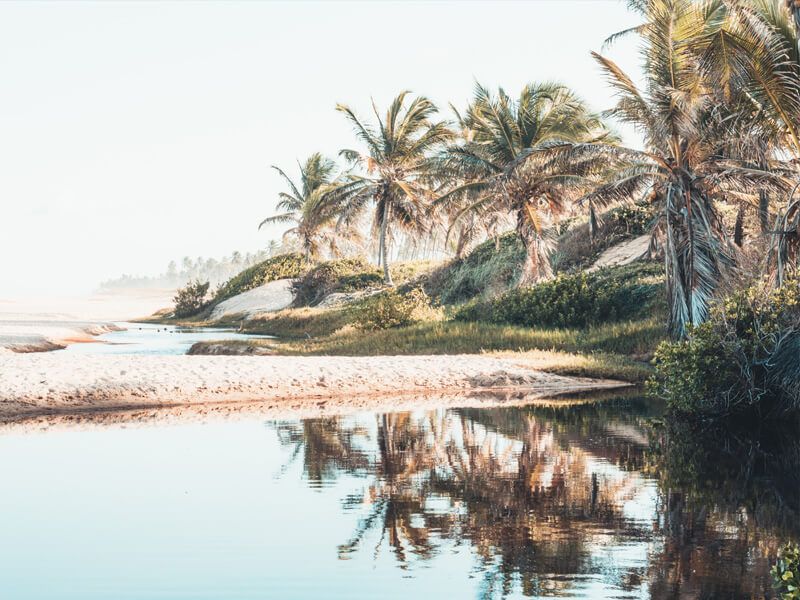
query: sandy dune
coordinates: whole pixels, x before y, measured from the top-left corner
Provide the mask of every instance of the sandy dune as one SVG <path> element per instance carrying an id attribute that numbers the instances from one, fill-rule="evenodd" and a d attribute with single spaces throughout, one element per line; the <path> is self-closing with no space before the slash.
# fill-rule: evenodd
<path id="1" fill-rule="evenodd" d="M 234 315 L 239 315 L 250 317 L 258 313 L 279 311 L 289 307 L 295 298 L 292 289 L 293 280 L 284 279 L 270 282 L 256 288 L 230 298 L 222 302 L 215 307 L 211 315 L 211 320 L 219 320 Z"/>
<path id="2" fill-rule="evenodd" d="M 335 398 L 342 400 L 352 409 L 368 406 L 368 398 L 418 394 L 525 388 L 533 392 L 550 393 L 621 386 L 620 382 L 598 381 L 558 376 L 534 370 L 520 360 L 482 355 L 375 357 L 259 357 L 225 356 L 133 356 L 128 355 L 70 356 L 55 354 L 24 354 L 0 353 L 0 418 L 7 419 L 24 415 L 203 404 L 219 402 L 269 402 L 276 406 L 291 407 L 313 399 L 323 403 Z"/>
<path id="3" fill-rule="evenodd" d="M 0 317 L 0 349 L 9 350 L 15 352 L 40 352 L 60 349 L 71 343 L 94 342 L 94 336 L 121 329 L 110 323 L 29 319 L 14 320 Z"/>
<path id="4" fill-rule="evenodd" d="M 605 267 L 626 265 L 641 259 L 645 257 L 648 251 L 651 236 L 649 233 L 632 239 L 607 249 L 599 256 L 597 260 L 587 271 L 591 272 Z"/>

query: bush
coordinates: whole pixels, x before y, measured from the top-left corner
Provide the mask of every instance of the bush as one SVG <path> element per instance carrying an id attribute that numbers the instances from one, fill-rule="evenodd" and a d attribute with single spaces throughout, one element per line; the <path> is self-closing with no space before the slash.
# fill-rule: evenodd
<path id="1" fill-rule="evenodd" d="M 776 290 L 770 291 L 759 285 L 736 293 L 712 307 L 708 321 L 690 330 L 685 340 L 661 343 L 655 355 L 656 374 L 649 384 L 650 394 L 664 398 L 672 411 L 688 416 L 724 416 L 752 412 L 761 417 L 774 417 L 800 409 L 800 287 L 795 280 Z"/>
<path id="2" fill-rule="evenodd" d="M 771 568 L 770 573 L 773 579 L 773 585 L 782 600 L 789 600 L 800 599 L 800 548 L 795 544 L 790 543 L 780 550 L 776 564 Z"/>
<path id="3" fill-rule="evenodd" d="M 430 299 L 421 288 L 416 288 L 404 294 L 393 289 L 376 295 L 366 301 L 359 312 L 356 323 L 358 328 L 364 330 L 380 330 L 406 326 L 410 325 L 422 319 L 431 309 Z"/>
<path id="4" fill-rule="evenodd" d="M 514 231 L 500 236 L 497 240 L 491 239 L 479 245 L 464 258 L 453 261 L 431 273 L 426 279 L 424 285 L 426 293 L 446 304 L 452 304 L 466 301 L 479 296 L 490 296 L 506 290 L 518 279 L 525 256 L 525 249 L 519 237 Z"/>
<path id="5" fill-rule="evenodd" d="M 653 205 L 634 204 L 617 207 L 604 214 L 593 241 L 590 235 L 588 222 L 570 228 L 561 236 L 552 258 L 553 267 L 557 271 L 566 271 L 581 267 L 589 267 L 603 251 L 624 241 L 643 234 L 649 230 L 654 219 Z"/>
<path id="6" fill-rule="evenodd" d="M 215 304 L 219 303 L 229 298 L 253 289 L 272 281 L 283 279 L 293 279 L 299 277 L 309 269 L 302 255 L 294 253 L 276 256 L 246 269 L 226 282 L 216 293 L 213 300 Z"/>
<path id="7" fill-rule="evenodd" d="M 184 318 L 193 316 L 199 313 L 206 307 L 207 303 L 206 299 L 210 285 L 210 282 L 193 281 L 188 283 L 184 288 L 179 289 L 173 299 L 175 305 L 174 312 L 174 316 L 180 318 Z"/>
<path id="8" fill-rule="evenodd" d="M 553 279 L 531 287 L 512 290 L 493 300 L 486 302 L 474 302 L 463 307 L 456 313 L 456 319 L 464 321 L 481 321 L 522 326 L 584 327 L 588 325 L 640 316 L 652 311 L 662 288 L 661 265 L 644 263 L 619 267 L 613 267 L 592 273 L 562 274 Z"/>
<path id="9" fill-rule="evenodd" d="M 324 262 L 314 267 L 303 276 L 295 285 L 295 306 L 313 306 L 317 304 L 330 294 L 336 292 L 352 292 L 382 285 L 384 276 L 374 267 L 361 258 L 348 258 Z"/>

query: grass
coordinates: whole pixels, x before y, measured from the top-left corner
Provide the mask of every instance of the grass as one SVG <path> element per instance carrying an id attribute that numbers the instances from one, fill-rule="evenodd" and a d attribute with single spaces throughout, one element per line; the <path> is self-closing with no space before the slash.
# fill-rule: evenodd
<path id="1" fill-rule="evenodd" d="M 420 323 L 406 327 L 367 332 L 353 328 L 348 310 L 297 309 L 271 315 L 246 331 L 280 336 L 282 340 L 259 340 L 234 342 L 238 345 L 266 346 L 271 353 L 283 355 L 334 355 L 357 356 L 431 354 L 465 354 L 487 352 L 502 352 L 509 356 L 524 356 L 532 352 L 542 360 L 547 359 L 545 370 L 566 375 L 609 378 L 639 383 L 648 378 L 652 370 L 649 364 L 640 360 L 648 358 L 655 346 L 664 336 L 663 328 L 654 320 L 604 325 L 584 330 L 558 329 L 535 329 L 482 323 L 446 321 Z"/>
<path id="2" fill-rule="evenodd" d="M 479 296 L 491 296 L 506 290 L 518 279 L 525 254 L 525 249 L 516 233 L 512 232 L 501 236 L 496 240 L 491 239 L 479 245 L 463 258 L 454 260 L 434 270 L 424 279 L 423 286 L 427 294 L 446 304 L 460 303 Z"/>

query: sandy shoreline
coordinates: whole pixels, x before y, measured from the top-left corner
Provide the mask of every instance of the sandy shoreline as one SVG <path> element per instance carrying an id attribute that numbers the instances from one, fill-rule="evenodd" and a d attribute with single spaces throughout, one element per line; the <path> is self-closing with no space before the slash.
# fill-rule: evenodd
<path id="1" fill-rule="evenodd" d="M 83 297 L 0 299 L 0 355 L 6 350 L 19 353 L 44 352 L 61 349 L 72 343 L 94 342 L 96 336 L 120 329 L 112 323 L 153 314 L 157 310 L 170 304 L 171 290 L 128 290 L 114 293 L 97 293 Z"/>
<path id="2" fill-rule="evenodd" d="M 28 416 L 77 412 L 191 406 L 218 403 L 266 402 L 272 408 L 296 409 L 335 400 L 352 409 L 374 407 L 376 398 L 381 398 L 380 406 L 391 411 L 397 404 L 392 397 L 425 396 L 494 390 L 524 389 L 531 393 L 552 395 L 563 392 L 621 387 L 624 383 L 558 376 L 537 370 L 521 359 L 501 358 L 488 355 L 342 357 L 149 356 L 113 355 L 83 356 L 2 353 L 0 357 L 0 420 Z"/>
<path id="3" fill-rule="evenodd" d="M 4 317 L 0 319 L 0 351 L 5 350 L 18 353 L 47 352 L 65 348 L 68 344 L 93 342 L 96 336 L 113 331 L 118 331 L 122 329 L 112 323 L 50 320 L 16 319 Z"/>

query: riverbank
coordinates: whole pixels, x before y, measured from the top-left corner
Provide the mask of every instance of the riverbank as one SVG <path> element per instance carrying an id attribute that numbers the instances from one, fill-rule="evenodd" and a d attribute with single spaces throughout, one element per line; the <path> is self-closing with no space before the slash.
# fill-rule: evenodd
<path id="1" fill-rule="evenodd" d="M 544 358 L 524 355 L 509 357 L 490 355 L 347 357 L 147 356 L 60 356 L 56 354 L 23 355 L 7 353 L 0 355 L 0 370 L 4 375 L 0 381 L 0 420 L 36 415 L 225 403 L 267 402 L 274 407 L 292 407 L 311 402 L 319 406 L 331 401 L 342 402 L 350 409 L 358 409 L 380 397 L 382 409 L 394 410 L 396 402 L 391 398 L 404 395 L 442 394 L 446 392 L 522 390 L 544 394 L 625 387 L 623 382 L 563 376 L 543 371 Z"/>

